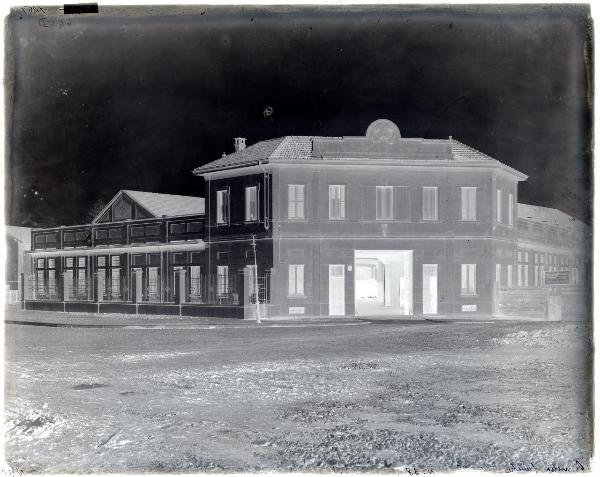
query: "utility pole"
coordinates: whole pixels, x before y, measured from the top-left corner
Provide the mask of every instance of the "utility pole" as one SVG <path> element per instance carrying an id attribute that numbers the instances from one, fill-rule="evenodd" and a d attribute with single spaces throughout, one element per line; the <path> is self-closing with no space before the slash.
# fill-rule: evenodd
<path id="1" fill-rule="evenodd" d="M 254 283 L 256 306 L 256 323 L 261 325 L 260 314 L 259 298 L 258 289 L 258 273 L 256 255 L 256 236 L 252 233 L 252 245 L 254 256 Z"/>

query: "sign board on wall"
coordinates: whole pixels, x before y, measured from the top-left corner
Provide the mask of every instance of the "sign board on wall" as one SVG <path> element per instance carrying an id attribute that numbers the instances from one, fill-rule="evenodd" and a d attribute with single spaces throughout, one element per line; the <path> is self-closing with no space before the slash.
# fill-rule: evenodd
<path id="1" fill-rule="evenodd" d="M 570 285 L 570 270 L 562 270 L 560 271 L 544 271 L 544 281 L 545 285 Z"/>
<path id="2" fill-rule="evenodd" d="M 289 307 L 289 314 L 304 314 L 305 312 L 305 307 Z"/>

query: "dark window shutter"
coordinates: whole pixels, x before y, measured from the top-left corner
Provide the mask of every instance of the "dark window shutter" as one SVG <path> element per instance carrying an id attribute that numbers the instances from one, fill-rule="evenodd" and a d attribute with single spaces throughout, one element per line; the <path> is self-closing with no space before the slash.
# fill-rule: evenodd
<path id="1" fill-rule="evenodd" d="M 361 186 L 361 219 L 364 220 L 371 221 L 376 220 L 376 190 L 375 186 Z"/>

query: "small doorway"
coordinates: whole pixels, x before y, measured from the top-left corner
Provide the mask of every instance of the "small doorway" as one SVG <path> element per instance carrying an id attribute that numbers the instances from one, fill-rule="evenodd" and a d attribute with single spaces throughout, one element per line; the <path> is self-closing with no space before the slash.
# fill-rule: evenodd
<path id="1" fill-rule="evenodd" d="M 413 250 L 355 250 L 355 312 L 357 316 L 400 315 L 413 315 Z"/>
<path id="2" fill-rule="evenodd" d="M 438 314 L 438 281 L 437 264 L 423 264 L 423 314 Z"/>
<path id="3" fill-rule="evenodd" d="M 329 264 L 329 315 L 333 316 L 345 315 L 345 281 L 344 264 Z"/>

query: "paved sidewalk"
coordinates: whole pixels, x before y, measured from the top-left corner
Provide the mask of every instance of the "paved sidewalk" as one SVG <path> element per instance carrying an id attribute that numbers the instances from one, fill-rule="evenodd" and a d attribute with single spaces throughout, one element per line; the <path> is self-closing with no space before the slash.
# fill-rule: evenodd
<path id="1" fill-rule="evenodd" d="M 255 321 L 238 319 L 160 315 L 143 315 L 96 313 L 57 312 L 22 310 L 12 306 L 5 308 L 4 322 L 10 324 L 55 327 L 114 328 L 118 328 L 193 329 L 205 329 L 231 327 L 246 327 L 250 328 L 260 326 L 264 327 L 331 326 L 368 324 L 368 321 L 351 318 L 327 319 L 306 319 L 300 318 L 292 320 L 265 320 L 259 325 Z"/>

